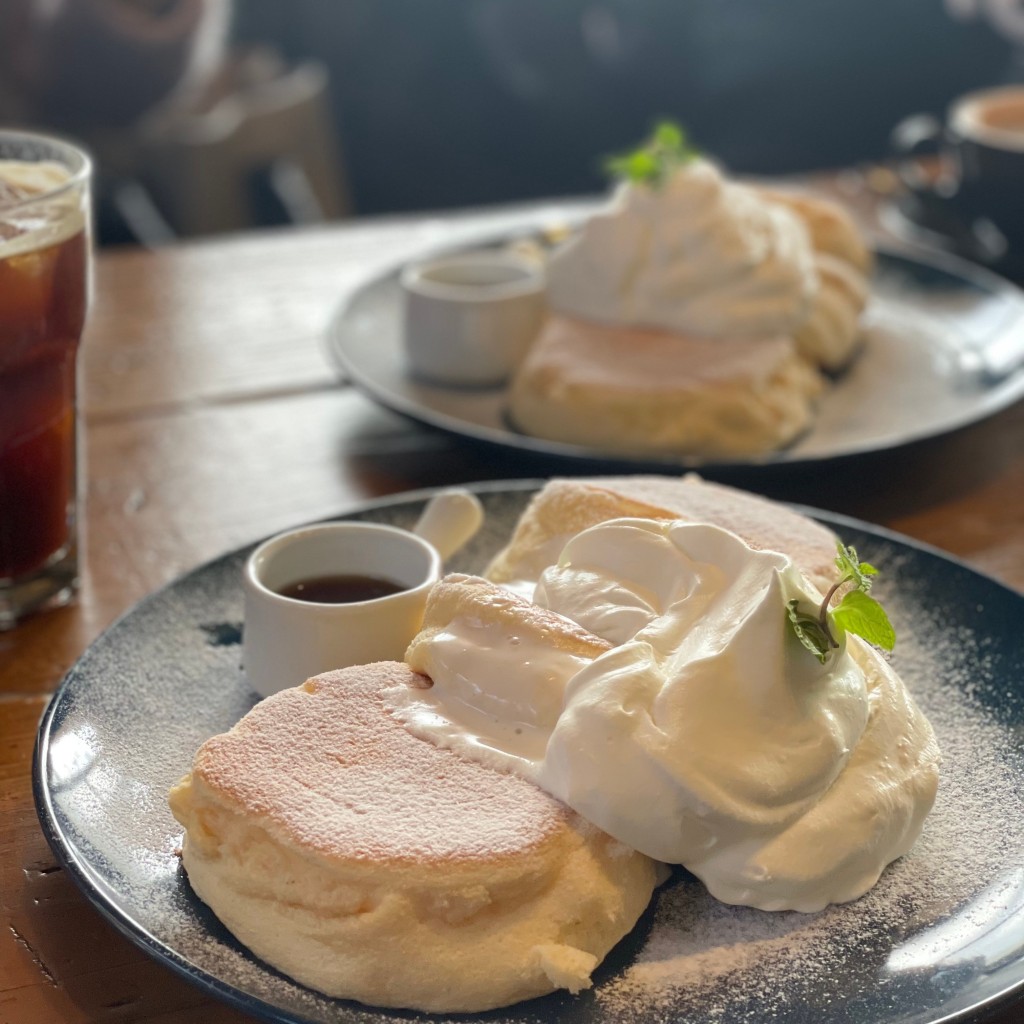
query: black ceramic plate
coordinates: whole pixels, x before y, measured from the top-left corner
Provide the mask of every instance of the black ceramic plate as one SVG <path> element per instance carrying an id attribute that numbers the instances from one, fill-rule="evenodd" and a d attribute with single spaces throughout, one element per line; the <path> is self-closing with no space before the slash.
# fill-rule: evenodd
<path id="1" fill-rule="evenodd" d="M 1024 396 L 1024 294 L 1006 280 L 961 259 L 940 253 L 928 257 L 880 250 L 863 321 L 865 343 L 858 357 L 822 398 L 812 428 L 785 449 L 761 457 L 734 461 L 732 466 L 804 464 L 893 448 L 946 433 L 996 414 Z M 341 374 L 387 408 L 445 432 L 509 449 L 579 462 L 597 462 L 623 470 L 710 467 L 710 460 L 686 456 L 629 456 L 527 436 L 513 429 L 506 418 L 505 388 L 476 389 L 433 386 L 410 377 L 405 367 L 399 269 L 378 274 L 349 296 L 335 313 L 328 334 L 328 352 Z M 983 371 L 987 355 L 995 361 L 995 375 Z"/>
<path id="2" fill-rule="evenodd" d="M 876 589 L 887 601 L 900 634 L 895 663 L 935 724 L 945 759 L 939 800 L 916 847 L 863 899 L 816 915 L 772 914 L 717 904 L 694 879 L 681 874 L 662 890 L 642 922 L 598 970 L 594 989 L 579 996 L 557 995 L 468 1019 L 523 1024 L 547 1022 L 780 1022 L 784 1024 L 915 1024 L 976 1018 L 996 1003 L 1015 997 L 1024 982 L 1024 763 L 1020 744 L 1024 722 L 1024 598 L 944 556 L 858 522 L 819 515 L 884 572 Z M 192 894 L 175 852 L 182 834 L 166 807 L 166 790 L 186 771 L 200 742 L 234 723 L 255 701 L 240 672 L 241 569 L 246 550 L 214 560 L 146 599 L 95 642 L 68 675 L 41 723 L 35 759 L 35 793 L 42 826 L 59 859 L 96 907 L 136 944 L 208 991 L 259 1017 L 274 1021 L 360 1024 L 415 1017 L 332 1000 L 305 989 L 250 956 Z M 453 569 L 478 570 L 502 542 L 536 482 L 486 484 L 478 490 L 488 512 L 484 531 L 452 564 Z M 363 507 L 347 517 L 411 526 L 428 495 L 416 494 Z"/>

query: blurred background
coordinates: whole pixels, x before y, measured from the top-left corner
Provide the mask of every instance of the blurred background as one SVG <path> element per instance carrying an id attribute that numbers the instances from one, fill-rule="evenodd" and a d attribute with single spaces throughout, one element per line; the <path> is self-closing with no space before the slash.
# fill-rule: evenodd
<path id="1" fill-rule="evenodd" d="M 892 125 L 918 110 L 941 113 L 951 98 L 967 90 L 1024 79 L 1024 0 L 380 0 L 1 0 L 0 5 L 0 121 L 73 135 L 93 149 L 99 166 L 98 232 L 101 242 L 158 244 L 183 237 L 272 225 L 590 193 L 604 188 L 600 157 L 636 143 L 657 117 L 672 116 L 685 125 L 695 143 L 737 173 L 770 174 L 854 165 L 886 158 Z"/>

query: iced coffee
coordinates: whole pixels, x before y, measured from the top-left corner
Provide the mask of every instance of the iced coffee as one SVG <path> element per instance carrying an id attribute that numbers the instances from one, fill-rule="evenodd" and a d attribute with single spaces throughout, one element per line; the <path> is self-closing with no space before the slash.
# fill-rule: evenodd
<path id="1" fill-rule="evenodd" d="M 89 286 L 88 160 L 77 150 L 58 141 L 25 134 L 0 132 L 0 629 L 12 627 L 26 613 L 70 599 L 78 577 L 77 522 L 76 359 L 85 318 Z"/>

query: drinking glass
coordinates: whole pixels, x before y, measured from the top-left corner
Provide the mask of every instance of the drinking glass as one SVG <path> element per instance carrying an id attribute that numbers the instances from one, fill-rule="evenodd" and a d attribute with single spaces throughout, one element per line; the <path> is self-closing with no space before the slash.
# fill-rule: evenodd
<path id="1" fill-rule="evenodd" d="M 0 629 L 9 629 L 30 612 L 70 601 L 78 584 L 78 533 L 77 356 L 89 298 L 91 257 L 89 194 L 91 166 L 88 156 L 67 142 L 27 132 L 0 131 Z"/>

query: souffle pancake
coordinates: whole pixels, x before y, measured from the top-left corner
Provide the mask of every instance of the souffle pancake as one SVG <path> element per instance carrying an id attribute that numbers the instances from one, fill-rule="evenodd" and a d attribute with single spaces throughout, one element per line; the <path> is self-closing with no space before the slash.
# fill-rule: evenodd
<path id="1" fill-rule="evenodd" d="M 401 663 L 378 663 L 319 676 L 262 701 L 228 733 L 213 737 L 199 749 L 191 771 L 170 794 L 171 810 L 185 829 L 182 858 L 191 886 L 234 935 L 254 953 L 302 983 L 325 993 L 374 1005 L 442 1012 L 479 1011 L 565 988 L 575 992 L 590 985 L 590 973 L 642 914 L 661 875 L 658 864 L 613 840 L 527 781 L 462 758 L 410 734 L 388 712 L 389 693 L 428 682 Z"/>
<path id="2" fill-rule="evenodd" d="M 827 527 L 784 505 L 726 485 L 705 480 L 692 473 L 679 477 L 644 475 L 552 479 L 530 499 L 507 544 L 494 556 L 483 575 L 499 583 L 536 582 L 544 569 L 555 564 L 566 543 L 575 535 L 588 528 L 611 519 L 629 517 L 713 523 L 737 534 L 754 548 L 784 552 L 790 556 L 807 578 L 824 592 L 834 576 L 837 536 Z"/>

